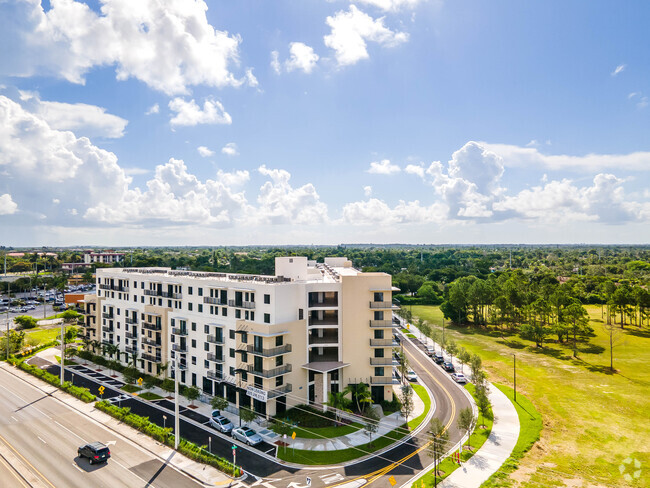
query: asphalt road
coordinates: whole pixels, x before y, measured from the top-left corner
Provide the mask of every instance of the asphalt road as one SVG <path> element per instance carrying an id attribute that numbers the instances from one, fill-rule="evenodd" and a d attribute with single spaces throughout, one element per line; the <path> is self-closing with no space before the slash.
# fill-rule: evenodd
<path id="1" fill-rule="evenodd" d="M 142 486 L 164 488 L 193 488 L 202 486 L 154 457 L 134 444 L 63 404 L 5 370 L 0 370 L 0 479 L 3 487 L 24 486 L 80 488 L 95 487 L 127 487 Z M 90 466 L 87 459 L 78 459 L 77 447 L 90 441 L 100 441 L 109 444 L 112 456 L 109 462 Z M 10 463 L 25 479 L 20 479 L 18 474 L 7 466 Z"/>

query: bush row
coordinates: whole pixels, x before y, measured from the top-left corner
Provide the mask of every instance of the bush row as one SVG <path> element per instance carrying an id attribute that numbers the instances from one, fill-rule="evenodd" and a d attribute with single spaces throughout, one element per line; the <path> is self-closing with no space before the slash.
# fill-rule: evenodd
<path id="1" fill-rule="evenodd" d="M 171 428 L 163 428 L 149 421 L 148 417 L 143 417 L 130 412 L 130 408 L 126 407 L 121 408 L 111 404 L 107 401 L 100 401 L 95 404 L 96 408 L 123 422 L 128 425 L 149 436 L 161 443 L 170 447 L 174 447 L 174 436 L 171 432 Z M 221 457 L 211 454 L 202 447 L 181 438 L 179 442 L 179 452 L 192 459 L 199 462 L 210 465 L 229 475 L 237 478 L 243 474 L 241 468 L 231 463 L 227 460 Z"/>
<path id="2" fill-rule="evenodd" d="M 58 340 L 54 340 L 47 343 L 42 344 L 36 347 L 32 347 L 19 352 L 9 356 L 18 359 L 25 358 L 33 355 L 40 351 L 54 346 L 58 346 L 60 344 Z"/>
<path id="3" fill-rule="evenodd" d="M 57 387 L 88 404 L 97 398 L 86 388 L 74 386 L 71 382 L 65 381 L 62 386 L 60 383 L 60 378 L 38 367 L 29 364 L 23 361 L 18 361 L 17 365 L 19 368 L 45 381 L 51 385 Z"/>

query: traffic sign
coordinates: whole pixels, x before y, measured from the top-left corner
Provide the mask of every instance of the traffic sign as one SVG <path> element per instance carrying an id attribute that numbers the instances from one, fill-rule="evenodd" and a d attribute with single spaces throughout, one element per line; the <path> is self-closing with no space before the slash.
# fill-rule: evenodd
<path id="1" fill-rule="evenodd" d="M 141 386 L 143 382 L 143 378 L 141 377 L 137 379 L 137 382 L 139 386 Z"/>
<path id="2" fill-rule="evenodd" d="M 395 486 L 396 485 L 396 481 L 394 477 L 395 476 L 391 476 L 389 477 L 389 481 L 391 485 L 391 486 Z"/>
<path id="3" fill-rule="evenodd" d="M 237 448 L 237 447 L 234 443 L 231 448 L 233 449 L 231 450 L 236 450 Z"/>
<path id="4" fill-rule="evenodd" d="M 296 438 L 296 434 L 295 430 L 292 434 L 292 439 L 295 439 Z"/>
<path id="5" fill-rule="evenodd" d="M 103 394 L 105 390 L 105 387 L 102 385 L 100 386 L 99 386 L 98 390 L 100 394 L 100 395 L 104 395 Z"/>

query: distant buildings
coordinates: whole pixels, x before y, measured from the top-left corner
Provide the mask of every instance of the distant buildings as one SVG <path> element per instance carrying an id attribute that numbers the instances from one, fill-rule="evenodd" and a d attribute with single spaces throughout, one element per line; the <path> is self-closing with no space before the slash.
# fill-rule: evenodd
<path id="1" fill-rule="evenodd" d="M 62 271 L 73 273 L 86 268 L 93 264 L 108 264 L 110 265 L 123 262 L 125 257 L 125 253 L 114 252 L 110 250 L 105 252 L 97 252 L 90 250 L 85 250 L 83 256 L 83 263 L 62 263 Z"/>
<path id="2" fill-rule="evenodd" d="M 179 382 L 200 388 L 206 394 L 223 396 L 236 405 L 252 408 L 261 415 L 275 415 L 296 404 L 327 402 L 329 392 L 340 392 L 349 384 L 368 383 L 375 401 L 391 400 L 393 395 L 393 349 L 396 345 L 393 335 L 393 312 L 391 276 L 384 273 L 364 273 L 353 268 L 347 258 L 326 258 L 322 265 L 302 257 L 276 257 L 274 276 L 182 271 L 165 268 L 115 268 L 97 269 L 97 295 L 85 295 L 86 337 L 118 347 L 117 359 L 126 365 L 134 360 L 139 370 L 154 375 L 175 376 L 172 360 L 179 365 Z"/>

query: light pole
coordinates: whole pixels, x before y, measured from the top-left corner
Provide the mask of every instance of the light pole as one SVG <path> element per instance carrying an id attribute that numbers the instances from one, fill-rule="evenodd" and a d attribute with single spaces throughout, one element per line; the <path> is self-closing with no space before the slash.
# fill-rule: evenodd
<path id="1" fill-rule="evenodd" d="M 179 419 L 179 395 L 178 362 L 178 356 L 174 359 L 175 393 L 175 428 L 174 432 L 175 436 L 175 450 L 178 450 L 179 442 L 179 428 L 180 424 Z"/>
<path id="2" fill-rule="evenodd" d="M 514 399 L 515 403 L 517 402 L 516 395 L 516 356 L 513 352 L 513 363 L 514 381 Z"/>
<path id="3" fill-rule="evenodd" d="M 6 313 L 6 333 L 5 337 L 6 347 L 6 358 L 7 364 L 9 361 L 9 312 L 9 308 L 8 306 Z M 8 282 L 8 296 L 10 300 L 10 285 Z M 11 302 L 8 303 L 11 304 Z"/>
<path id="4" fill-rule="evenodd" d="M 61 323 L 61 355 L 60 378 L 60 382 L 61 386 L 63 385 L 64 381 L 64 373 L 65 353 L 65 345 L 64 341 L 65 337 L 64 336 L 65 332 L 64 321 L 65 323 L 64 319 Z"/>
<path id="5" fill-rule="evenodd" d="M 166 422 L 167 416 L 165 415 L 162 416 L 163 420 L 163 429 L 167 428 L 166 427 Z"/>

